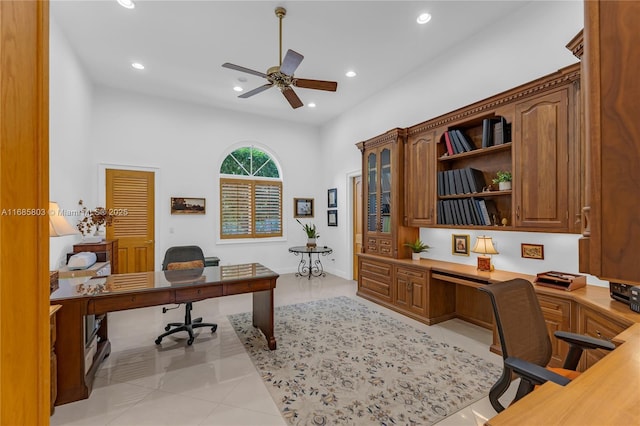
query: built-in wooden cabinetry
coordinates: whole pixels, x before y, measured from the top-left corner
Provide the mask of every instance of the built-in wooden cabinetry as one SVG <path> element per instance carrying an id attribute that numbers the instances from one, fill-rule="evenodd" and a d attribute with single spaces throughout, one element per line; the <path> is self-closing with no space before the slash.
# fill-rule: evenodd
<path id="1" fill-rule="evenodd" d="M 395 266 L 394 288 L 395 298 L 395 306 L 399 310 L 409 314 L 415 314 L 423 316 L 427 314 L 427 290 L 429 275 L 427 270 L 402 266 Z"/>
<path id="2" fill-rule="evenodd" d="M 543 315 L 545 319 L 552 346 L 552 357 L 549 365 L 553 367 L 562 367 L 569 348 L 565 342 L 558 339 L 553 335 L 557 331 L 571 331 L 573 326 L 572 319 L 572 314 L 574 310 L 571 300 L 562 298 L 555 295 L 538 294 L 538 298 Z"/>
<path id="3" fill-rule="evenodd" d="M 463 227 L 488 228 L 470 223 L 463 225 L 453 224 L 445 219 L 440 203 L 463 205 L 473 198 L 484 199 L 496 206 L 497 213 L 491 216 L 491 227 L 500 225 L 502 230 L 512 230 L 579 233 L 582 227 L 576 218 L 580 216 L 581 203 L 580 178 L 582 171 L 580 157 L 581 138 L 579 125 L 581 106 L 579 102 L 580 82 L 580 64 L 575 64 L 544 77 L 468 106 L 408 128 L 405 150 L 405 209 L 408 225 L 423 227 Z M 512 189 L 500 191 L 493 187 L 491 191 L 449 195 L 438 193 L 438 172 L 469 168 L 478 169 L 482 174 L 485 188 L 490 186 L 497 171 L 511 171 L 513 176 Z M 483 148 L 483 122 L 487 119 L 503 119 L 509 127 L 511 136 L 502 144 Z M 445 132 L 460 130 L 475 148 L 470 151 L 451 155 L 447 153 Z"/>
<path id="4" fill-rule="evenodd" d="M 578 333 L 606 340 L 612 340 L 616 343 L 614 338 L 627 328 L 630 324 L 611 315 L 581 305 L 578 308 L 578 318 L 577 331 Z M 599 349 L 595 350 L 586 351 L 581 360 L 580 369 L 584 370 L 590 367 L 605 356 L 607 352 Z"/>
<path id="5" fill-rule="evenodd" d="M 640 66 L 640 57 L 637 53 L 637 47 L 640 43 L 640 35 L 633 23 L 640 15 L 640 2 L 626 1 L 587 1 L 585 6 L 584 52 L 583 63 L 585 78 L 585 94 L 588 188 L 584 212 L 584 223 L 583 238 L 580 243 L 580 261 L 581 271 L 595 275 L 604 280 L 640 284 L 640 270 L 637 259 L 640 248 L 640 204 L 637 197 L 640 191 L 640 113 L 638 70 Z"/>
<path id="6" fill-rule="evenodd" d="M 415 240 L 418 234 L 418 229 L 405 226 L 407 221 L 404 215 L 404 147 L 407 133 L 405 129 L 394 129 L 384 134 L 357 144 L 362 153 L 362 168 L 365 179 L 363 187 L 364 226 L 363 235 L 363 249 L 365 253 L 377 254 L 385 257 L 400 258 L 408 257 L 411 251 L 402 244 Z"/>

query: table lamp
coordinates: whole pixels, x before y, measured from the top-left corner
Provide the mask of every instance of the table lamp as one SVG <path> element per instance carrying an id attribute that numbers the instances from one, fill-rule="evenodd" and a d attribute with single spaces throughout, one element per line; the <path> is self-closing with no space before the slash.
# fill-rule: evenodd
<path id="1" fill-rule="evenodd" d="M 62 213 L 61 210 L 56 202 L 49 202 L 49 233 L 50 237 L 55 237 L 78 234 L 81 233 L 69 223 Z"/>
<path id="2" fill-rule="evenodd" d="M 494 269 L 491 260 L 491 256 L 481 256 L 484 255 L 499 254 L 495 248 L 493 244 L 492 237 L 483 236 L 479 236 L 471 252 L 482 254 L 478 258 L 478 262 L 477 269 L 483 271 L 491 271 Z"/>

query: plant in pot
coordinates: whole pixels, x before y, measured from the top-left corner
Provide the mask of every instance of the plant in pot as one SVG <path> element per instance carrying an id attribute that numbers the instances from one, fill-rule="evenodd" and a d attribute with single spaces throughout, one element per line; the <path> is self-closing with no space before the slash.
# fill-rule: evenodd
<path id="1" fill-rule="evenodd" d="M 409 243 L 405 243 L 404 246 L 409 247 L 412 251 L 412 259 L 415 260 L 419 260 L 420 258 L 420 253 L 422 252 L 426 252 L 430 247 L 426 244 L 422 242 L 418 237 L 415 242 Z"/>
<path id="2" fill-rule="evenodd" d="M 498 184 L 498 189 L 502 191 L 505 190 L 511 190 L 512 173 L 508 171 L 497 171 L 496 176 L 493 180 L 493 184 Z"/>
<path id="3" fill-rule="evenodd" d="M 306 245 L 311 248 L 316 247 L 316 239 L 319 238 L 319 233 L 317 232 L 316 225 L 314 224 L 302 224 L 299 219 L 295 219 L 302 227 L 307 236 L 308 240 Z"/>

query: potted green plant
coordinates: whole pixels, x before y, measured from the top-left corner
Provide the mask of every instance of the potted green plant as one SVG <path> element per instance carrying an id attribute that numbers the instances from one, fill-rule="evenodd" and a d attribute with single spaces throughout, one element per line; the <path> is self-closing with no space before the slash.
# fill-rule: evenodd
<path id="1" fill-rule="evenodd" d="M 307 236 L 308 240 L 306 245 L 308 246 L 306 247 L 316 247 L 316 239 L 319 238 L 319 234 L 316 228 L 316 224 L 302 224 L 299 219 L 295 219 L 302 227 Z"/>
<path id="2" fill-rule="evenodd" d="M 498 184 L 498 189 L 502 191 L 503 190 L 511 190 L 512 173 L 509 171 L 497 171 L 496 176 L 493 180 L 493 184 Z"/>
<path id="3" fill-rule="evenodd" d="M 405 243 L 404 246 L 409 247 L 412 251 L 412 259 L 415 260 L 419 260 L 420 258 L 420 253 L 422 252 L 426 252 L 430 247 L 426 244 L 422 242 L 418 237 L 415 242 L 409 243 Z"/>

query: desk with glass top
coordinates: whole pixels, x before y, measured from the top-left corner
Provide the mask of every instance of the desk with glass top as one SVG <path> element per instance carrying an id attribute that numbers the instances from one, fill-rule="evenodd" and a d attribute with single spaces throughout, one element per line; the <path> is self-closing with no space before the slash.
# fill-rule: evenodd
<path id="1" fill-rule="evenodd" d="M 108 312 L 184 302 L 244 293 L 253 293 L 253 325 L 262 331 L 271 350 L 277 349 L 274 333 L 274 305 L 273 290 L 279 275 L 260 264 L 253 263 L 244 265 L 216 266 L 188 270 L 162 271 L 111 275 L 107 277 L 82 277 L 59 280 L 59 288 L 51 294 L 50 303 L 63 306 L 56 317 L 57 353 L 58 361 L 57 380 L 58 384 L 56 406 L 87 398 L 91 392 L 95 374 L 102 360 L 110 354 L 111 345 L 108 338 L 107 319 Z M 85 332 L 86 318 L 94 315 L 99 324 L 95 346 L 92 350 L 94 354 L 85 347 L 87 338 Z"/>
<path id="2" fill-rule="evenodd" d="M 296 276 L 306 276 L 309 280 L 313 276 L 317 277 L 325 275 L 322 264 L 320 260 L 320 255 L 326 256 L 332 253 L 332 249 L 326 246 L 318 246 L 314 247 L 302 246 L 297 246 L 289 248 L 289 252 L 293 253 L 301 256 Z M 317 255 L 316 261 L 312 260 L 313 253 Z M 308 264 L 303 255 L 308 254 Z"/>

